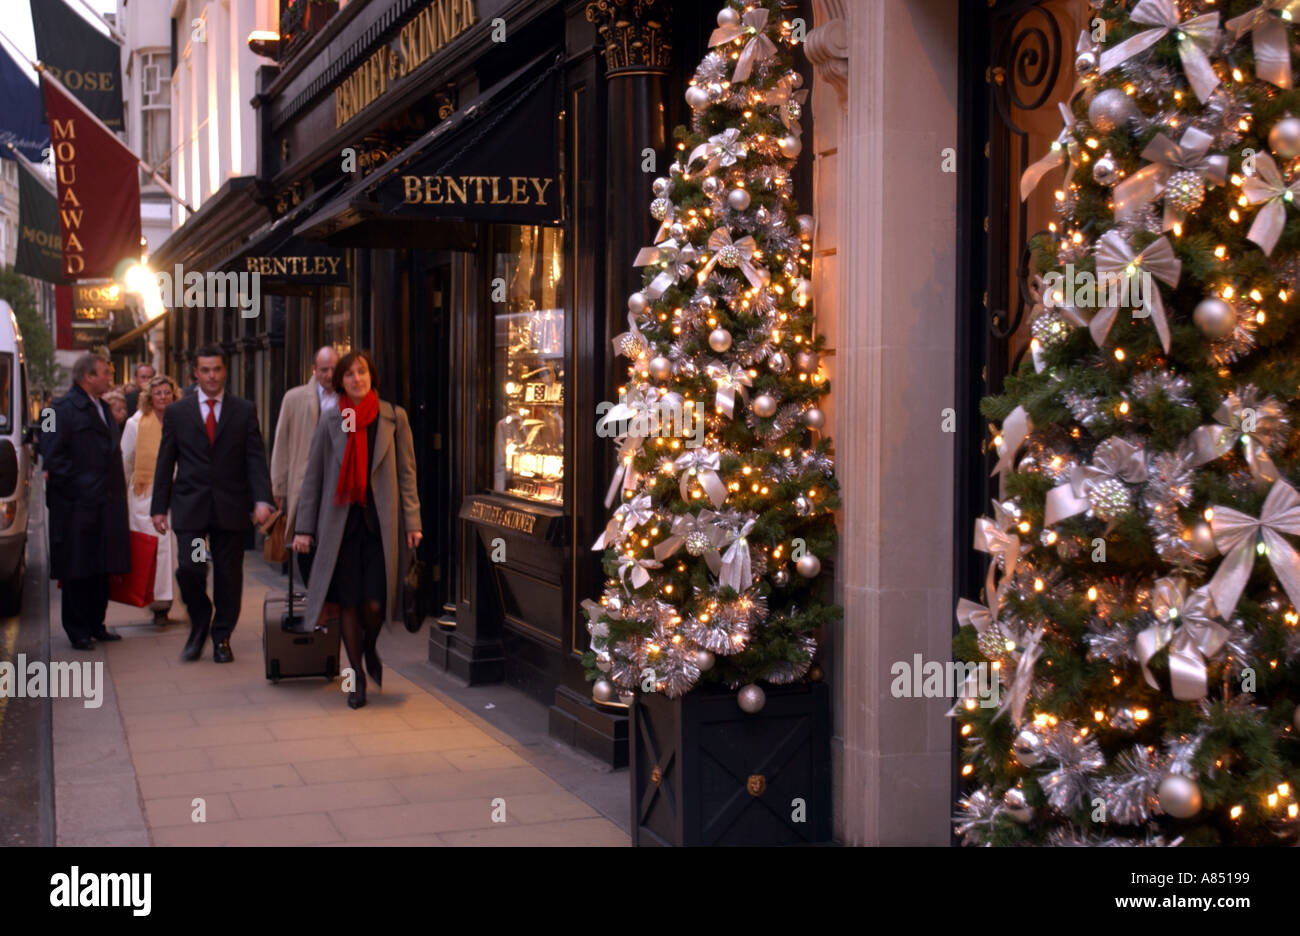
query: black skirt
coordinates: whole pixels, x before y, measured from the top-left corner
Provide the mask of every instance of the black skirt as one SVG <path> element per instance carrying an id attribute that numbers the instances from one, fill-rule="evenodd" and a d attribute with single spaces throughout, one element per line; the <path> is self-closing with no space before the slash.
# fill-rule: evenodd
<path id="1" fill-rule="evenodd" d="M 386 602 L 387 592 L 386 571 L 383 544 L 378 532 L 377 516 L 373 516 L 374 507 L 371 503 L 365 506 L 355 504 L 351 506 L 327 595 L 326 601 L 346 606 L 357 606 L 369 601 Z"/>

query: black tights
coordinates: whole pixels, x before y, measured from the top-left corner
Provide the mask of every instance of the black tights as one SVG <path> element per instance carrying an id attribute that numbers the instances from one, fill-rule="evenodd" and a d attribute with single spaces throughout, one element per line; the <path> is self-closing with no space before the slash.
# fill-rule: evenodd
<path id="1" fill-rule="evenodd" d="M 379 634 L 382 628 L 382 601 L 367 601 L 359 606 L 340 606 L 339 612 L 340 616 L 341 635 L 354 675 L 355 684 L 360 687 L 366 684 L 364 672 L 363 654 L 374 655 Z"/>

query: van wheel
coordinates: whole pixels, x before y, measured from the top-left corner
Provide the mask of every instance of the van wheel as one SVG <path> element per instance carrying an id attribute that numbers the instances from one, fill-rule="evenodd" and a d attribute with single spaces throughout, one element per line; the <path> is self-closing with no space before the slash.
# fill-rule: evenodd
<path id="1" fill-rule="evenodd" d="M 9 580 L 0 585 L 0 616 L 9 617 L 15 616 L 20 613 L 25 580 L 26 562 L 25 555 Z"/>

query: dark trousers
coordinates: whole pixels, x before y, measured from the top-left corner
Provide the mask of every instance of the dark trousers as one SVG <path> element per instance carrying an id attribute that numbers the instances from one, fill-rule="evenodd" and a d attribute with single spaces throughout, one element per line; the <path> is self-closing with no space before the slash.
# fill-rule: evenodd
<path id="1" fill-rule="evenodd" d="M 176 535 L 178 543 L 178 567 L 176 578 L 193 627 L 203 628 L 211 624 L 211 636 L 214 644 L 230 638 L 240 614 L 242 596 L 242 568 L 245 534 L 237 531 L 178 531 Z M 208 562 L 203 561 L 203 539 L 207 536 L 213 575 L 213 596 L 210 600 L 207 593 Z"/>
<path id="2" fill-rule="evenodd" d="M 295 553 L 298 561 L 298 568 L 301 574 L 302 584 L 304 589 L 308 586 L 312 566 L 316 551 L 313 539 L 313 546 L 307 553 Z"/>
<path id="3" fill-rule="evenodd" d="M 61 602 L 62 624 L 70 640 L 75 641 L 90 638 L 105 631 L 104 623 L 109 593 L 109 575 L 103 574 L 89 577 L 63 580 Z"/>

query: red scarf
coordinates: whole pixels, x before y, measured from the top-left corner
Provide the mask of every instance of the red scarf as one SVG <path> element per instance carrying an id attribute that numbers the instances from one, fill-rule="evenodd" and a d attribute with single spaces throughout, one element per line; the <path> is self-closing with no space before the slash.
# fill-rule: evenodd
<path id="1" fill-rule="evenodd" d="M 336 503 L 340 505 L 352 503 L 364 505 L 366 501 L 367 474 L 369 461 L 367 427 L 377 418 L 379 401 L 376 393 L 373 389 L 354 407 L 346 393 L 339 394 L 339 411 L 345 426 L 349 424 L 349 414 L 353 414 L 352 431 L 347 431 L 347 442 L 335 494 Z"/>

